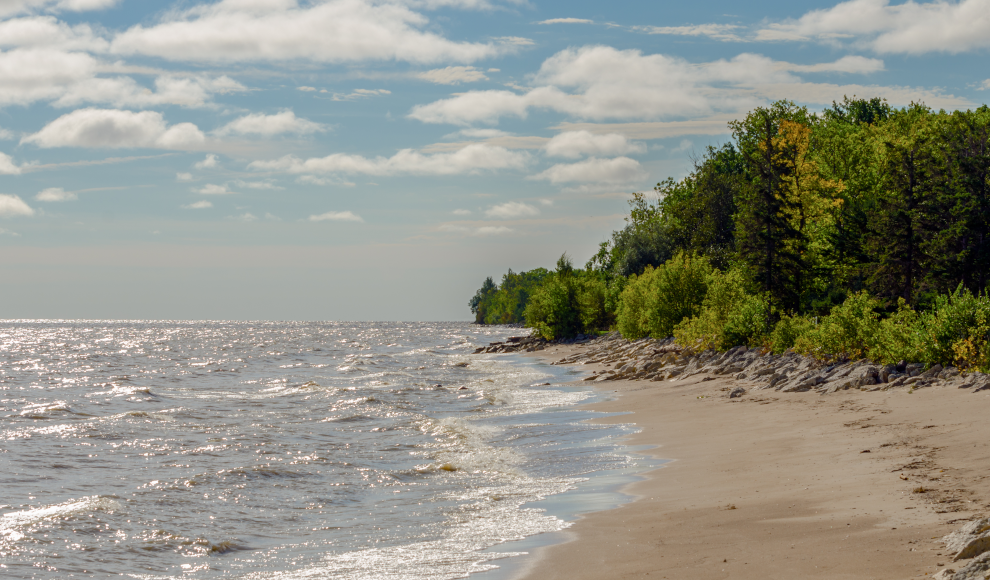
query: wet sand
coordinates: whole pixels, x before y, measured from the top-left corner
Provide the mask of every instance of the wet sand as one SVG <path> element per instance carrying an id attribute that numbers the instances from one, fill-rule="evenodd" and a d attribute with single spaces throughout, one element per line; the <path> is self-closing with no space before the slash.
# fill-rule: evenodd
<path id="1" fill-rule="evenodd" d="M 596 411 L 628 413 L 604 421 L 635 424 L 642 430 L 627 441 L 631 445 L 654 445 L 653 456 L 673 461 L 623 490 L 637 499 L 616 509 L 585 515 L 566 532 L 567 542 L 539 549 L 519 578 L 536 580 L 650 578 L 690 579 L 753 578 L 903 579 L 929 577 L 946 566 L 958 568 L 966 562 L 952 563 L 939 539 L 976 516 L 990 514 L 990 392 L 933 387 L 909 393 L 907 389 L 874 392 L 844 391 L 827 395 L 749 389 L 753 383 L 721 377 L 694 376 L 680 381 L 602 381 L 594 385 L 616 397 L 590 406 Z M 580 350 L 581 346 L 555 346 L 530 355 L 553 361 Z M 750 390 L 740 398 L 728 399 L 728 392 L 738 385 Z M 591 363 L 580 367 L 589 371 L 604 368 Z"/>

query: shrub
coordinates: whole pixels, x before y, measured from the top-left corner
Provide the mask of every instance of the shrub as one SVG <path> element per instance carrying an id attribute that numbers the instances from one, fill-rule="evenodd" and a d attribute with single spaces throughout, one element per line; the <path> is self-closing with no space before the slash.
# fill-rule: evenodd
<path id="1" fill-rule="evenodd" d="M 794 347 L 798 338 L 811 330 L 814 326 L 813 322 L 808 318 L 803 316 L 783 316 L 777 323 L 773 331 L 770 336 L 769 344 L 771 351 L 775 354 L 781 354 L 787 350 Z"/>
<path id="2" fill-rule="evenodd" d="M 664 338 L 672 334 L 676 325 L 699 312 L 712 275 L 712 268 L 706 259 L 693 253 L 680 253 L 657 268 L 647 267 L 640 276 L 631 276 L 621 296 L 619 307 L 616 313 L 619 331 L 629 340 L 649 336 Z"/>
<path id="3" fill-rule="evenodd" d="M 879 301 L 864 291 L 849 296 L 842 304 L 833 308 L 830 314 L 822 319 L 820 324 L 799 336 L 795 342 L 794 348 L 797 352 L 825 359 L 843 356 L 853 359 L 864 358 L 874 343 L 879 326 L 876 308 L 880 305 Z"/>
<path id="4" fill-rule="evenodd" d="M 712 348 L 721 350 L 742 344 L 754 345 L 761 344 L 766 334 L 765 320 L 767 303 L 765 297 L 747 293 L 745 276 L 738 270 L 731 270 L 724 274 L 716 270 L 710 278 L 710 283 L 698 315 L 682 321 L 674 330 L 674 336 L 678 343 L 687 347 L 702 349 Z"/>
<path id="5" fill-rule="evenodd" d="M 891 316 L 880 321 L 872 342 L 869 355 L 872 360 L 885 364 L 893 364 L 902 360 L 909 361 L 918 361 L 921 357 L 920 351 L 922 336 L 919 327 L 919 315 L 902 297 L 898 302 L 898 308 Z"/>
<path id="6" fill-rule="evenodd" d="M 577 284 L 574 276 L 555 274 L 548 277 L 531 295 L 524 312 L 526 325 L 535 329 L 538 334 L 548 340 L 571 336 L 577 333 L 581 327 L 580 314 L 577 302 Z"/>
<path id="7" fill-rule="evenodd" d="M 938 295 L 932 309 L 921 316 L 918 322 L 920 338 L 920 360 L 929 364 L 953 364 L 964 367 L 978 369 L 986 369 L 990 364 L 987 342 L 990 337 L 990 300 L 985 294 L 975 295 L 961 285 L 950 295 Z"/>

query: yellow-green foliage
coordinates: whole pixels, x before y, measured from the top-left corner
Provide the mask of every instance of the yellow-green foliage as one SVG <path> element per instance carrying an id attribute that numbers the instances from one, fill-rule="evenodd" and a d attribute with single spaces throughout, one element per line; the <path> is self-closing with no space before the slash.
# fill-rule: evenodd
<path id="1" fill-rule="evenodd" d="M 647 267 L 640 276 L 631 276 L 622 294 L 617 311 L 618 330 L 629 340 L 645 337 L 664 338 L 672 334 L 676 325 L 686 318 L 693 316 L 700 310 L 702 299 L 706 294 L 713 271 L 707 259 L 696 254 L 681 252 L 657 268 Z"/>
<path id="2" fill-rule="evenodd" d="M 842 304 L 833 308 L 828 316 L 824 317 L 818 325 L 813 327 L 796 339 L 794 348 L 796 352 L 826 359 L 842 356 L 852 359 L 865 358 L 873 345 L 879 326 L 879 316 L 875 310 L 880 302 L 864 291 L 849 296 Z"/>
<path id="3" fill-rule="evenodd" d="M 675 340 L 681 345 L 702 350 L 710 348 L 724 349 L 743 344 L 756 345 L 762 343 L 766 333 L 765 325 L 766 307 L 765 298 L 747 293 L 745 276 L 738 270 L 731 270 L 724 274 L 718 271 L 713 272 L 710 278 L 710 283 L 698 315 L 684 320 L 674 330 Z"/>
<path id="4" fill-rule="evenodd" d="M 809 332 L 815 326 L 812 320 L 803 316 L 783 316 L 777 323 L 770 337 L 769 345 L 771 350 L 774 354 L 780 354 L 795 346 L 795 343 L 799 337 Z"/>

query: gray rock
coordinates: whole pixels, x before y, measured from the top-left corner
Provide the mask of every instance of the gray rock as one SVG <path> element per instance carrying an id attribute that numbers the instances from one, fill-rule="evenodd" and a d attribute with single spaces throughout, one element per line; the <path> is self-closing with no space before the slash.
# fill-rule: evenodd
<path id="1" fill-rule="evenodd" d="M 938 376 L 944 368 L 939 364 L 935 364 L 930 368 L 926 371 L 919 375 L 926 378 L 933 378 Z"/>
<path id="2" fill-rule="evenodd" d="M 947 535 L 943 539 L 947 550 L 955 554 L 954 560 L 971 558 L 990 551 L 990 518 L 984 518 L 968 523 L 957 531 Z"/>
<path id="3" fill-rule="evenodd" d="M 943 570 L 934 576 L 935 579 L 946 580 L 985 580 L 990 577 L 990 551 L 978 557 L 970 562 L 965 566 L 957 571 L 950 569 Z"/>
<path id="4" fill-rule="evenodd" d="M 746 389 L 742 387 L 736 387 L 730 392 L 728 396 L 730 399 L 739 397 L 746 394 Z"/>

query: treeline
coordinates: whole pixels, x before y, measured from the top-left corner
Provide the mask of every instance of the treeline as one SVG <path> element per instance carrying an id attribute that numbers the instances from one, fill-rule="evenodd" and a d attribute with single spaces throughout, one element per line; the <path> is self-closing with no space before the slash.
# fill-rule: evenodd
<path id="1" fill-rule="evenodd" d="M 730 123 L 732 142 L 707 149 L 687 178 L 659 182 L 652 197 L 634 193 L 626 227 L 613 233 L 583 270 L 575 270 L 564 256 L 554 271 L 510 272 L 498 287 L 489 278 L 470 304 L 478 322 L 525 322 L 548 339 L 615 328 L 628 338 L 676 336 L 680 344 L 720 348 L 744 344 L 781 351 L 790 348 L 821 357 L 868 357 L 883 363 L 903 360 L 990 368 L 988 284 L 990 273 L 990 110 L 937 112 L 918 104 L 896 110 L 880 99 L 846 99 L 817 115 L 786 100 L 753 110 L 745 119 Z"/>

